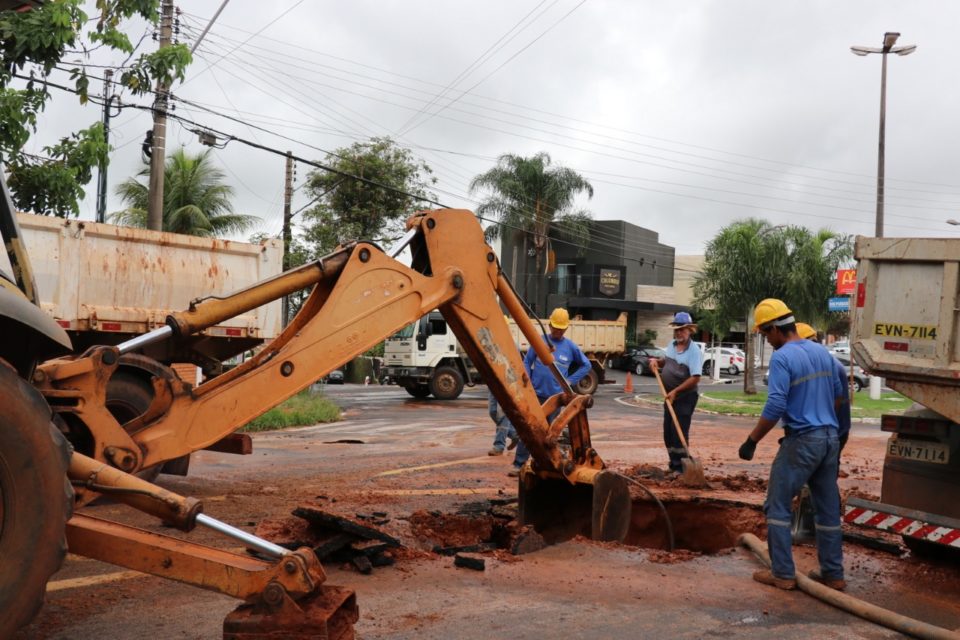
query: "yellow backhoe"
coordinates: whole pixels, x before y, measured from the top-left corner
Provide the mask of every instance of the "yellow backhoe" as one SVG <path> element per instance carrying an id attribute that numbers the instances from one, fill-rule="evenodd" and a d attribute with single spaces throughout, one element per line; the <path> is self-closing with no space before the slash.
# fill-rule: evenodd
<path id="1" fill-rule="evenodd" d="M 602 540 L 621 540 L 626 533 L 631 505 L 626 480 L 608 470 L 591 443 L 586 411 L 593 397 L 574 394 L 554 365 L 549 348 L 504 275 L 472 212 L 448 209 L 416 213 L 408 220 L 406 236 L 388 251 L 365 241 L 343 246 L 327 256 L 227 296 L 193 301 L 187 310 L 170 315 L 163 326 L 121 344 L 73 352 L 67 334 L 37 307 L 35 289 L 5 184 L 0 221 L 11 269 L 0 276 L 0 327 L 4 328 L 0 360 L 0 581 L 0 638 L 29 621 L 41 605 L 47 580 L 58 569 L 66 549 L 77 554 L 234 596 L 244 602 L 224 620 L 224 638 L 311 637 L 350 638 L 358 609 L 353 591 L 325 584 L 324 570 L 309 548 L 292 552 L 212 518 L 197 500 L 172 493 L 150 482 L 163 464 L 174 464 L 200 448 L 236 449 L 235 430 L 433 309 L 439 309 L 533 455 L 520 477 L 520 518 L 557 539 L 583 533 Z M 195 386 L 182 381 L 165 360 L 182 359 L 203 329 L 304 288 L 312 290 L 298 314 L 280 335 L 245 363 Z M 81 506 L 101 495 L 152 515 L 186 532 L 199 525 L 211 528 L 275 559 L 267 562 L 85 515 Z M 501 303 L 565 390 L 540 406 L 511 336 Z M 395 258 L 408 245 L 413 259 L 409 267 Z M 559 447 L 556 438 L 569 426 L 570 447 Z M 560 408 L 552 423 L 545 418 Z"/>

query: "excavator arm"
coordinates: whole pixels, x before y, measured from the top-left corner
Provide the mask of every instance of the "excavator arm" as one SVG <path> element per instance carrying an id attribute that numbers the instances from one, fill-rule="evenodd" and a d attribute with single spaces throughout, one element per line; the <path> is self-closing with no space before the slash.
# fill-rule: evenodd
<path id="1" fill-rule="evenodd" d="M 520 478 L 520 517 L 553 540 L 583 533 L 604 540 L 623 540 L 629 521 L 631 503 L 625 479 L 609 471 L 591 443 L 586 411 L 593 398 L 574 394 L 554 363 L 550 349 L 503 274 L 474 214 L 465 210 L 435 210 L 410 217 L 402 244 L 386 252 L 370 243 L 352 243 L 319 260 L 227 296 L 194 301 L 187 310 L 168 316 L 165 326 L 115 347 L 94 347 L 82 355 L 51 360 L 38 367 L 33 381 L 70 430 L 82 431 L 85 437 L 72 459 L 69 474 L 82 503 L 103 493 L 187 530 L 204 520 L 202 506 L 130 475 L 218 443 L 246 423 L 434 309 L 439 309 L 533 456 Z M 217 552 L 165 542 L 155 536 L 76 516 L 67 529 L 72 549 L 119 565 L 132 556 L 144 559 L 134 568 L 230 593 L 276 613 L 284 603 L 312 597 L 302 585 L 314 585 L 313 596 L 321 592 L 322 570 L 298 556 L 267 566 L 231 559 Z M 194 388 L 159 363 L 149 362 L 135 351 L 159 340 L 183 340 L 224 320 L 309 286 L 313 289 L 299 313 L 280 335 L 247 362 Z M 111 380 L 131 357 L 149 374 L 152 393 L 147 409 L 121 423 L 107 403 Z M 501 301 L 564 391 L 540 404 L 500 308 Z M 353 614 L 352 593 L 331 592 L 344 620 Z M 406 243 L 411 247 L 412 265 L 406 266 L 395 258 Z M 565 426 L 569 427 L 571 446 L 561 448 L 556 440 Z M 285 585 L 281 566 L 290 571 Z M 560 408 L 552 424 L 546 418 Z M 254 627 L 264 621 L 256 613 Z"/>

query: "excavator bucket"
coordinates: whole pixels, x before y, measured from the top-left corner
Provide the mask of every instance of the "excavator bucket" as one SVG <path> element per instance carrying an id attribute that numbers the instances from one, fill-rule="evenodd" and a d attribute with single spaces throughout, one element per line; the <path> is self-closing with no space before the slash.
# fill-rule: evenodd
<path id="1" fill-rule="evenodd" d="M 579 535 L 587 536 L 594 540 L 623 542 L 631 520 L 632 506 L 628 483 L 624 476 L 608 470 L 600 471 L 590 478 L 591 482 L 571 482 L 563 477 L 542 477 L 529 468 L 524 468 L 519 482 L 519 516 L 521 524 L 530 525 L 550 544 L 563 541 Z"/>
<path id="2" fill-rule="evenodd" d="M 307 638 L 319 640 L 354 640 L 353 624 L 360 618 L 354 592 L 349 589 L 322 585 L 316 593 L 296 601 L 277 590 L 275 604 L 241 605 L 227 616 L 223 625 L 223 640 L 301 640 Z"/>

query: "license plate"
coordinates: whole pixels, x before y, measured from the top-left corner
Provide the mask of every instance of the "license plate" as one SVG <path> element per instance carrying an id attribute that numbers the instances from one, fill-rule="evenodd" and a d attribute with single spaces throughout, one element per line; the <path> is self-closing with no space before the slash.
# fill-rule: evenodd
<path id="1" fill-rule="evenodd" d="M 949 446 L 945 444 L 892 438 L 888 443 L 888 454 L 894 457 L 930 463 L 945 464 L 949 463 Z"/>

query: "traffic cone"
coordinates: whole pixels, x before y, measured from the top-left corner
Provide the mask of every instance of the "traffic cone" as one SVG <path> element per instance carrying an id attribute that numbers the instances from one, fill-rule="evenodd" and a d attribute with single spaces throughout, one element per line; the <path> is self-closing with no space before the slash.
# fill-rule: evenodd
<path id="1" fill-rule="evenodd" d="M 626 374 L 626 378 L 623 390 L 625 394 L 626 393 L 634 393 L 634 387 L 631 374 L 629 371 Z"/>

